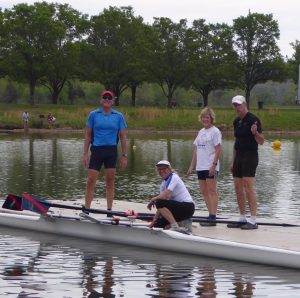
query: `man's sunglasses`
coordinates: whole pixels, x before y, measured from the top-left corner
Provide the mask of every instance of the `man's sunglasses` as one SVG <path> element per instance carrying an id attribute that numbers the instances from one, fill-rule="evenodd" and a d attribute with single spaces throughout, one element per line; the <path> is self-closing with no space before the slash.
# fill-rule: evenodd
<path id="1" fill-rule="evenodd" d="M 112 96 L 106 95 L 101 98 L 111 100 L 114 98 L 110 97 Z"/>

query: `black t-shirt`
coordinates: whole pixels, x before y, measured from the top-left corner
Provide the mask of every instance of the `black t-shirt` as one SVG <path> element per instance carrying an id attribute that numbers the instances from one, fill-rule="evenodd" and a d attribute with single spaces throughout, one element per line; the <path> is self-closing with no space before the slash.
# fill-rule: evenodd
<path id="1" fill-rule="evenodd" d="M 251 127 L 256 121 L 257 123 L 257 130 L 260 134 L 262 132 L 261 123 L 258 117 L 253 114 L 249 112 L 248 112 L 242 120 L 239 116 L 233 121 L 234 131 L 235 140 L 234 149 L 238 151 L 257 151 L 258 149 L 258 144 L 255 139 L 251 131 Z"/>

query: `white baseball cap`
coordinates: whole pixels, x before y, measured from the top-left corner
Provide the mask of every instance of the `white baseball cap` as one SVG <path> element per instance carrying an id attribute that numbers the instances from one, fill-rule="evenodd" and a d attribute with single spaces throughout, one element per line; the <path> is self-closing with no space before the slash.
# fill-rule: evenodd
<path id="1" fill-rule="evenodd" d="M 232 100 L 232 104 L 237 103 L 237 104 L 241 104 L 246 103 L 246 100 L 244 96 L 240 95 L 237 95 L 233 97 Z"/>
<path id="2" fill-rule="evenodd" d="M 155 165 L 158 166 L 166 166 L 171 167 L 171 165 L 169 161 L 166 160 L 162 160 L 160 161 Z"/>

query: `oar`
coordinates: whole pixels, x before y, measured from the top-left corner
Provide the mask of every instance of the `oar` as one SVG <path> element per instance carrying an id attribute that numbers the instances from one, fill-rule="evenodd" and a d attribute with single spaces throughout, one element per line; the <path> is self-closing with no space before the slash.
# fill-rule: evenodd
<path id="1" fill-rule="evenodd" d="M 50 207 L 57 208 L 68 209 L 72 210 L 85 211 L 92 213 L 99 214 L 103 214 L 123 217 L 134 216 L 138 219 L 147 221 L 151 221 L 155 214 L 149 213 L 137 212 L 133 210 L 129 210 L 125 212 L 119 211 L 101 210 L 103 209 L 88 208 L 70 205 L 49 202 L 44 199 L 40 198 L 35 195 L 24 194 L 21 196 L 14 195 L 9 193 L 7 198 L 3 205 L 3 208 L 10 209 L 11 201 L 15 201 L 17 200 L 23 209 L 28 210 L 39 213 L 47 213 L 46 206 L 47 206 L 49 210 Z M 200 219 L 206 220 L 208 218 L 204 216 L 192 216 L 193 220 Z M 228 219 L 225 217 L 217 217 L 217 219 Z M 21 210 L 20 208 L 17 210 Z"/>
<path id="2" fill-rule="evenodd" d="M 291 224 L 283 223 L 278 223 L 262 222 L 258 222 L 255 224 L 259 225 L 270 226 L 287 227 L 300 227 L 300 225 Z M 239 221 L 225 220 L 205 220 L 201 219 L 193 218 L 193 222 L 210 222 L 223 224 L 240 223 Z"/>
<path id="3" fill-rule="evenodd" d="M 46 214 L 50 207 L 82 211 L 86 211 L 91 213 L 100 214 L 104 214 L 113 216 L 126 217 L 133 215 L 131 212 L 125 212 L 105 210 L 100 209 L 86 208 L 83 206 L 81 207 L 77 206 L 69 205 L 54 203 L 49 202 L 34 195 L 24 194 L 23 193 L 21 197 L 16 195 L 9 194 L 6 199 L 2 207 L 10 210 L 10 203 L 14 197 L 21 204 L 21 208 L 17 210 L 28 210 L 39 213 Z M 142 220 L 151 221 L 153 216 L 145 216 L 135 213 L 135 217 Z"/>

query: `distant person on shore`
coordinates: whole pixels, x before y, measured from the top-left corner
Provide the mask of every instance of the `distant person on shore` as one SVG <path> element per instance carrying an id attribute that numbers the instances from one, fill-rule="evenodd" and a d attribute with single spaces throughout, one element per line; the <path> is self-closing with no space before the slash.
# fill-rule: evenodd
<path id="1" fill-rule="evenodd" d="M 215 120 L 215 113 L 211 108 L 207 107 L 200 112 L 199 119 L 202 123 L 203 127 L 199 132 L 193 144 L 195 145 L 190 166 L 187 172 L 188 175 L 191 175 L 196 166 L 196 168 L 200 190 L 204 198 L 209 214 L 207 218 L 209 222 L 201 222 L 200 226 L 215 226 L 218 202 L 217 183 L 217 179 L 219 171 L 219 160 L 221 152 L 221 148 L 222 136 L 220 130 L 214 126 Z"/>
<path id="2" fill-rule="evenodd" d="M 118 143 L 120 138 L 121 144 L 121 149 L 122 155 L 120 159 L 120 167 L 123 169 L 127 167 L 127 145 L 126 130 L 127 126 L 123 114 L 111 108 L 114 102 L 114 94 L 110 91 L 102 91 L 101 108 L 93 111 L 89 114 L 86 124 L 83 159 L 85 167 L 88 167 L 88 174 L 85 197 L 85 208 L 90 208 L 93 199 L 95 186 L 101 168 L 104 163 L 104 171 L 106 190 L 107 210 L 112 210 L 115 191 L 115 181 L 116 165 L 118 157 Z M 89 148 L 92 154 L 89 157 Z"/>
<path id="3" fill-rule="evenodd" d="M 22 115 L 22 119 L 23 123 L 24 131 L 27 131 L 29 127 L 29 113 L 28 111 L 24 111 Z"/>
<path id="4" fill-rule="evenodd" d="M 149 227 L 158 227 L 166 229 L 171 228 L 171 230 L 182 232 L 188 232 L 185 227 L 179 227 L 178 222 L 191 218 L 194 214 L 195 206 L 192 198 L 184 183 L 172 168 L 170 162 L 166 160 L 161 160 L 156 165 L 157 170 L 163 181 L 160 186 L 160 194 L 152 198 L 148 203 L 147 207 L 150 211 L 154 205 L 157 211 Z"/>
<path id="5" fill-rule="evenodd" d="M 226 225 L 228 228 L 257 229 L 256 218 L 257 201 L 255 187 L 255 182 L 254 178 L 258 164 L 258 144 L 261 145 L 264 143 L 264 137 L 262 133 L 262 129 L 260 119 L 256 116 L 248 111 L 247 104 L 245 97 L 240 95 L 238 95 L 232 98 L 232 105 L 238 116 L 233 122 L 235 141 L 233 151 L 233 162 L 231 166 L 231 170 L 234 178 L 234 183 L 236 195 L 240 213 L 239 222 Z M 246 219 L 246 199 L 248 200 L 251 216 L 249 220 Z"/>
<path id="6" fill-rule="evenodd" d="M 47 116 L 47 120 L 50 125 L 54 125 L 56 123 L 56 119 L 50 111 Z"/>

